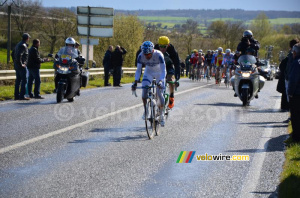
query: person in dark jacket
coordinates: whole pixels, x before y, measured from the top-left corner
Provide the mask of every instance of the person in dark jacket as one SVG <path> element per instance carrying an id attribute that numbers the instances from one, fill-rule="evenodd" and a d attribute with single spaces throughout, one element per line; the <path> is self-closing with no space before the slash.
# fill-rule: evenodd
<path id="1" fill-rule="evenodd" d="M 28 45 L 27 43 L 29 42 L 30 36 L 27 32 L 22 35 L 22 41 L 19 42 L 16 46 L 14 50 L 14 68 L 16 72 L 16 79 L 15 84 L 14 99 L 17 100 L 29 100 L 30 98 L 25 97 L 26 87 L 27 82 L 26 75 L 26 67 L 28 59 Z M 20 90 L 20 86 L 21 84 L 21 88 Z"/>
<path id="2" fill-rule="evenodd" d="M 44 63 L 45 61 L 49 61 L 48 59 L 44 59 L 40 58 L 40 55 L 38 49 L 40 45 L 40 41 L 37 39 L 35 39 L 34 38 L 32 47 L 29 50 L 29 54 L 27 67 L 29 72 L 28 85 L 28 94 L 30 98 L 43 99 L 45 99 L 41 96 L 40 95 L 40 86 L 41 82 L 40 77 L 40 69 L 41 63 Z M 34 80 L 35 81 L 34 96 L 32 93 L 32 86 Z"/>
<path id="3" fill-rule="evenodd" d="M 252 31 L 248 30 L 246 30 L 245 32 L 244 30 L 243 36 L 240 43 L 239 43 L 236 50 L 241 52 L 241 55 L 245 55 L 248 48 L 251 48 L 256 51 L 255 52 L 254 55 L 257 59 L 258 51 L 260 48 L 260 43 L 256 40 L 253 38 L 253 34 Z"/>
<path id="4" fill-rule="evenodd" d="M 279 66 L 280 72 L 281 70 L 280 74 L 276 90 L 280 93 L 282 94 L 281 99 L 281 110 L 283 111 L 287 111 L 289 110 L 287 96 L 286 92 L 285 79 L 285 72 L 284 72 L 286 68 L 288 60 L 288 56 L 281 61 L 281 62 Z"/>
<path id="5" fill-rule="evenodd" d="M 300 140 L 300 43 L 294 45 L 292 49 L 293 55 L 293 61 L 291 65 L 291 69 L 289 74 L 288 89 L 289 103 L 291 115 L 291 120 L 293 132 L 292 131 L 292 136 L 293 140 L 299 142 Z"/>
<path id="6" fill-rule="evenodd" d="M 113 49 L 113 47 L 111 44 L 108 48 L 108 49 L 105 54 L 103 59 L 104 75 L 104 86 L 111 86 L 111 84 L 109 82 L 110 73 L 109 73 L 112 68 L 111 61 L 111 57 Z"/>
<path id="7" fill-rule="evenodd" d="M 127 53 L 126 49 L 117 45 L 114 51 L 111 56 L 111 61 L 113 69 L 113 86 L 118 87 L 122 87 L 121 83 L 120 85 L 121 80 L 122 70 L 123 60 L 124 62 L 123 55 L 125 55 Z"/>
<path id="8" fill-rule="evenodd" d="M 158 44 L 156 44 L 154 48 L 160 50 L 164 55 L 166 64 L 166 68 L 167 72 L 166 81 L 169 82 L 176 80 L 175 85 L 169 83 L 170 94 L 168 107 L 170 108 L 170 109 L 174 107 L 175 102 L 174 93 L 175 86 L 177 87 L 179 86 L 180 72 L 180 60 L 177 52 L 175 48 L 170 42 L 169 38 L 166 36 L 160 36 L 158 40 Z M 169 58 L 171 63 L 167 65 L 167 58 Z"/>

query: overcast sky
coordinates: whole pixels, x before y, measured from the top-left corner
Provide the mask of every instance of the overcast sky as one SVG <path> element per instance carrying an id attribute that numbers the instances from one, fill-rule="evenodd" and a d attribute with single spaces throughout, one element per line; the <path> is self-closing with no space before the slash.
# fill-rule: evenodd
<path id="1" fill-rule="evenodd" d="M 256 10 L 273 10 L 296 11 L 300 11 L 300 0 L 42 0 L 42 5 L 48 7 L 73 7 L 80 6 L 103 7 L 110 7 L 115 9 L 130 10 L 137 10 L 141 9 L 146 10 L 152 9 L 153 10 L 176 9 L 233 9 Z"/>

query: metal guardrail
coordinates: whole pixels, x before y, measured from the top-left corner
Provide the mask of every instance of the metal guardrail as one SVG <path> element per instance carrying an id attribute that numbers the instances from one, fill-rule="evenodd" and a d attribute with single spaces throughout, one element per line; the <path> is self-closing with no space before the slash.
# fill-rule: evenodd
<path id="1" fill-rule="evenodd" d="M 15 70 L 0 70 L 0 80 L 12 80 L 16 79 L 16 77 Z M 41 68 L 40 73 L 41 78 L 48 77 L 54 77 L 54 74 L 55 70 L 53 69 L 42 69 Z M 91 68 L 88 70 L 90 73 L 90 75 L 104 75 L 104 68 Z M 136 67 L 129 68 L 127 67 L 123 67 L 123 74 L 135 74 L 136 68 Z"/>

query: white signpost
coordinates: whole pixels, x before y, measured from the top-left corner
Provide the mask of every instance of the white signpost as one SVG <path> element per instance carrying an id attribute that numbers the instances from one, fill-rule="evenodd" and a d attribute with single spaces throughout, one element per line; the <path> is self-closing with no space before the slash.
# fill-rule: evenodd
<path id="1" fill-rule="evenodd" d="M 84 53 L 85 55 L 84 51 L 86 51 L 87 64 L 87 68 L 89 68 L 89 59 L 93 59 L 93 55 L 90 55 L 90 53 L 93 53 L 93 45 L 98 45 L 98 39 L 89 39 L 90 35 L 92 37 L 112 37 L 113 35 L 113 23 L 114 9 L 112 8 L 95 7 L 91 7 L 87 6 L 89 7 L 77 7 L 77 34 L 80 36 L 87 36 L 87 39 L 81 39 L 83 55 Z"/>

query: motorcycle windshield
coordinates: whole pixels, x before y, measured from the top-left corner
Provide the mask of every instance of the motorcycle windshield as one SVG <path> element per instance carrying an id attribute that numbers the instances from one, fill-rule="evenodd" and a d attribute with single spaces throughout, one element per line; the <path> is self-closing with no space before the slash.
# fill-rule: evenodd
<path id="1" fill-rule="evenodd" d="M 256 62 L 256 58 L 254 56 L 250 55 L 242 55 L 238 60 L 239 65 L 240 65 L 242 70 L 250 70 L 252 68 L 253 64 L 257 63 Z"/>
<path id="2" fill-rule="evenodd" d="M 68 46 L 64 46 L 66 47 L 61 48 L 58 53 L 57 53 L 59 57 L 69 59 L 74 59 L 78 57 L 78 52 L 76 48 Z"/>
<path id="3" fill-rule="evenodd" d="M 240 64 L 247 65 L 251 64 L 251 65 L 256 63 L 256 58 L 254 56 L 250 55 L 243 55 L 239 57 L 238 62 Z"/>

